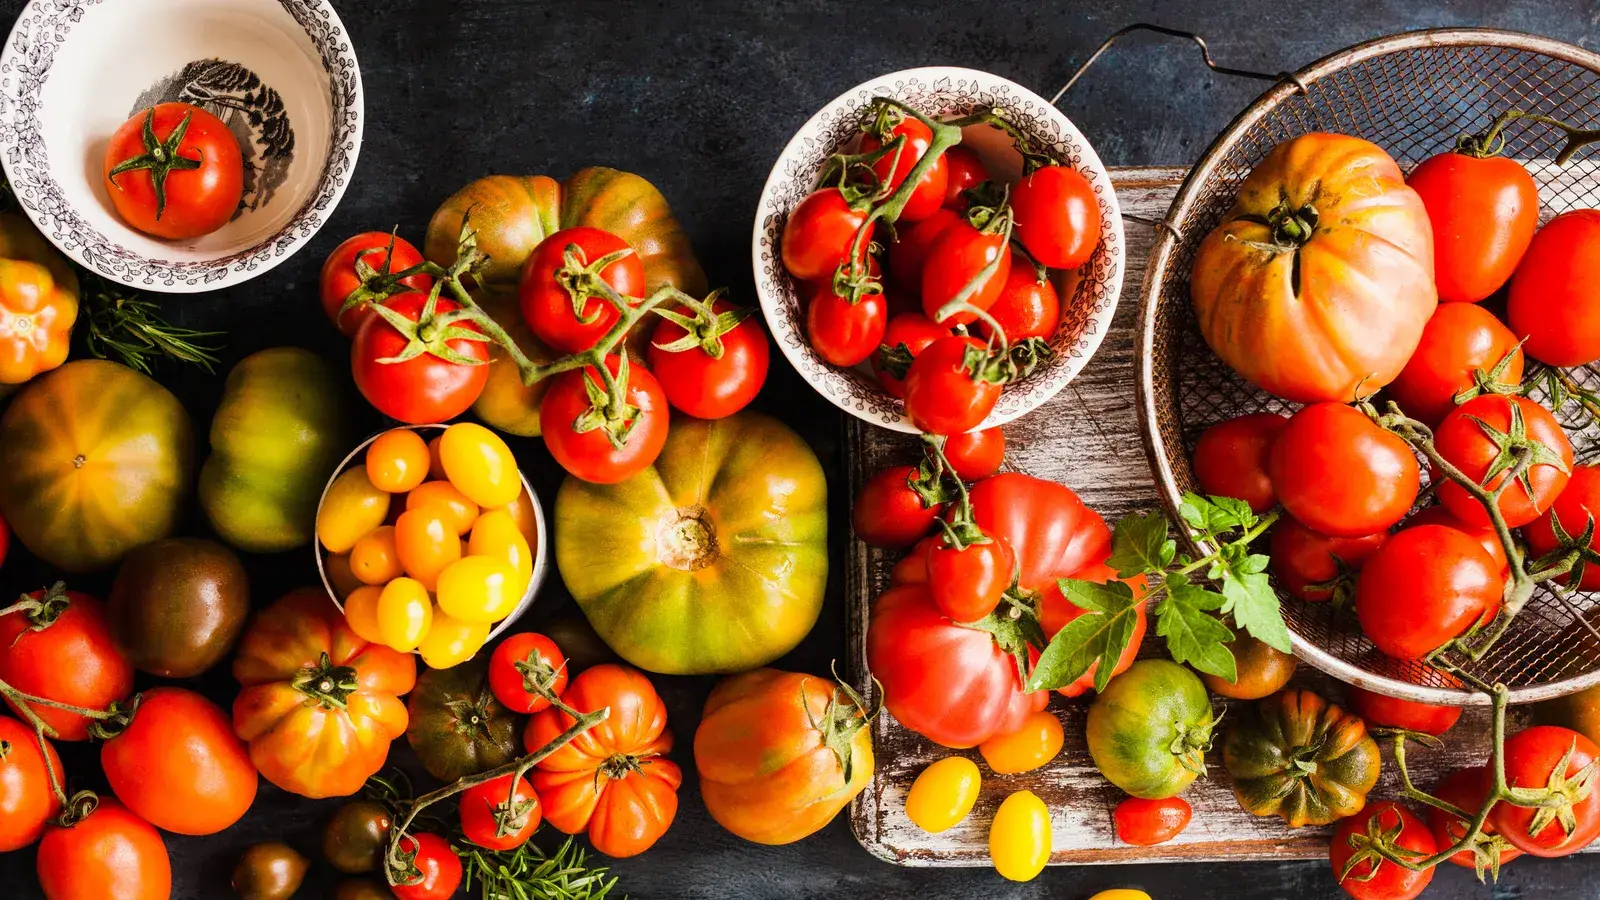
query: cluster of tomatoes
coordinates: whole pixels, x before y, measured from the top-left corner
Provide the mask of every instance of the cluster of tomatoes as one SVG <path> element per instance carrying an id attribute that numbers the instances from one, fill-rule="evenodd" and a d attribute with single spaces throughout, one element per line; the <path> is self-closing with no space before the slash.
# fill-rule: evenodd
<path id="1" fill-rule="evenodd" d="M 929 122 L 893 107 L 881 106 L 870 116 L 854 157 L 865 165 L 835 161 L 841 184 L 817 188 L 789 214 L 781 239 L 781 258 L 788 273 L 799 281 L 808 338 L 816 353 L 832 365 L 851 368 L 868 362 L 885 392 L 904 401 L 907 415 L 922 431 L 950 435 L 974 429 L 991 411 L 1005 383 L 1017 377 L 1016 369 L 999 364 L 1010 345 L 1047 340 L 1057 329 L 1062 305 L 1046 269 L 1076 269 L 1091 257 L 1099 238 L 1099 208 L 1089 181 L 1076 170 L 1029 157 L 1029 173 L 1013 186 L 998 186 L 977 154 L 960 145 L 937 149 Z M 868 173 L 864 183 L 850 181 L 857 173 Z"/>
<path id="2" fill-rule="evenodd" d="M 153 237 L 176 240 L 197 238 L 218 230 L 238 212 L 244 192 L 243 156 L 236 137 L 224 121 L 202 108 L 183 102 L 165 102 L 140 111 L 117 129 L 108 142 L 102 169 L 105 187 L 119 216 L 130 226 Z"/>

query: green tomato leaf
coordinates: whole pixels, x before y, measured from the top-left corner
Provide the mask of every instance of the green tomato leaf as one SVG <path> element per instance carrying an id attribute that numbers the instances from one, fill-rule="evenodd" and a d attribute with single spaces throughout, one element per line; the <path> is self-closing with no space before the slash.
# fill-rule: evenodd
<path id="1" fill-rule="evenodd" d="M 1233 682 L 1237 679 L 1236 660 L 1225 644 L 1233 638 L 1233 633 L 1210 612 L 1223 604 L 1224 598 L 1214 592 L 1178 579 L 1169 579 L 1166 595 L 1156 609 L 1156 633 L 1166 639 L 1168 651 L 1175 662 L 1189 664 L 1199 670 Z"/>
<path id="2" fill-rule="evenodd" d="M 1159 510 L 1141 514 L 1136 513 L 1125 516 L 1116 523 L 1112 543 L 1112 551 L 1106 562 L 1124 579 L 1141 574 L 1163 571 L 1172 562 L 1176 552 L 1176 542 L 1169 537 L 1167 518 Z"/>
<path id="3" fill-rule="evenodd" d="M 1216 521 L 1219 525 L 1218 533 L 1235 527 L 1247 531 L 1255 526 L 1259 520 L 1247 502 L 1229 497 L 1213 497 L 1209 498 L 1217 510 Z M 1220 526 L 1222 521 L 1231 521 L 1232 525 Z"/>
<path id="4" fill-rule="evenodd" d="M 1260 572 L 1241 572 L 1231 570 L 1224 572 L 1221 579 L 1223 595 L 1226 601 L 1222 611 L 1232 615 L 1236 624 L 1254 637 L 1286 654 L 1292 652 L 1289 633 L 1282 617 L 1278 595 L 1272 590 L 1267 574 Z"/>
<path id="5" fill-rule="evenodd" d="M 1071 683 L 1083 675 L 1098 660 L 1095 676 L 1095 689 L 1102 692 L 1109 681 L 1118 661 L 1132 639 L 1139 603 L 1130 587 L 1122 582 L 1102 584 L 1072 579 L 1061 579 L 1058 583 L 1064 597 L 1085 610 L 1084 614 L 1070 622 L 1058 632 L 1041 654 L 1027 683 L 1027 690 L 1055 689 Z"/>

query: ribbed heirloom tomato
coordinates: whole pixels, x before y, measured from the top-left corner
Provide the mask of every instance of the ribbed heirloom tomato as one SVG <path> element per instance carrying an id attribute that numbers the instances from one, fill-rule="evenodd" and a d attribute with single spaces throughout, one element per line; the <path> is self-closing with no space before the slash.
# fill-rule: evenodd
<path id="1" fill-rule="evenodd" d="M 21 610 L 0 617 L 0 646 L 7 651 L 0 654 L 0 678 L 21 692 L 85 709 L 105 709 L 111 702 L 125 699 L 132 692 L 134 671 L 130 663 L 117 647 L 109 629 L 103 605 L 93 597 L 56 587 L 27 594 L 27 599 L 41 605 L 35 610 Z M 38 705 L 34 711 L 60 740 L 79 741 L 89 737 L 89 720 L 77 714 Z M 16 712 L 17 706 L 7 697 L 7 704 Z"/>
<path id="2" fill-rule="evenodd" d="M 364 286 L 362 271 L 370 267 L 374 276 L 401 272 L 423 262 L 422 254 L 407 240 L 386 232 L 370 231 L 355 235 L 340 243 L 326 259 L 320 273 L 319 290 L 324 312 L 344 336 L 352 337 L 373 313 L 365 303 L 341 312 L 346 302 Z M 398 282 L 413 291 L 425 293 L 432 287 L 433 277 L 418 272 Z"/>
<path id="3" fill-rule="evenodd" d="M 1549 411 L 1536 402 L 1521 396 L 1483 395 L 1458 406 L 1435 428 L 1434 441 L 1439 454 L 1471 479 L 1492 490 L 1506 480 L 1515 453 L 1524 452 L 1532 458 L 1524 476 L 1517 479 L 1500 497 L 1497 505 L 1508 527 L 1515 528 L 1531 523 L 1547 510 L 1567 485 L 1573 465 L 1573 448 L 1563 428 Z M 1487 525 L 1491 519 L 1482 504 L 1455 481 L 1445 481 L 1438 490 L 1439 500 L 1454 516 L 1470 524 Z"/>
<path id="4" fill-rule="evenodd" d="M 1474 304 L 1442 303 L 1425 326 L 1419 345 L 1406 365 L 1388 388 L 1389 396 L 1409 416 L 1434 427 L 1456 406 L 1455 397 L 1475 384 L 1475 372 L 1491 373 L 1503 359 L 1507 363 L 1494 380 L 1512 386 L 1521 382 L 1524 368 L 1524 356 L 1517 339 L 1492 313 Z"/>
<path id="5" fill-rule="evenodd" d="M 625 241 L 611 233 L 588 225 L 559 230 L 545 238 L 525 260 L 518 289 L 522 315 L 533 334 L 559 353 L 570 354 L 589 349 L 603 337 L 620 318 L 620 311 L 608 300 L 594 295 L 599 292 L 589 283 L 599 281 L 624 298 L 642 298 L 646 291 L 646 279 L 642 262 Z M 580 304 L 575 291 L 586 295 Z"/>
<path id="6" fill-rule="evenodd" d="M 1279 501 L 1292 516 L 1315 531 L 1334 537 L 1358 537 L 1382 531 L 1399 521 L 1412 506 L 1420 489 L 1420 470 L 1411 449 L 1401 438 L 1379 427 L 1356 409 L 1336 403 L 1315 403 L 1296 412 L 1279 433 L 1271 451 L 1268 470 Z"/>
<path id="7" fill-rule="evenodd" d="M 258 777 L 244 743 L 234 734 L 227 714 L 203 696 L 181 688 L 162 687 L 144 691 L 126 729 L 102 745 L 100 758 L 106 777 L 117 797 L 140 817 L 167 831 L 187 835 L 212 835 L 234 825 L 250 807 L 257 793 Z"/>
<path id="8" fill-rule="evenodd" d="M 1432 156 L 1413 169 L 1406 182 L 1417 193 L 1428 213 L 1434 236 L 1435 279 L 1441 304 L 1450 301 L 1478 302 L 1488 297 L 1507 282 L 1528 248 L 1538 223 L 1539 199 L 1537 184 L 1522 163 L 1505 157 L 1453 151 Z"/>
<path id="9" fill-rule="evenodd" d="M 1195 478 L 1206 495 L 1245 500 L 1256 513 L 1264 513 L 1278 502 L 1268 471 L 1271 448 L 1288 420 L 1275 413 L 1263 412 L 1244 415 L 1221 422 L 1208 428 L 1196 443 L 1192 462 Z"/>
<path id="10" fill-rule="evenodd" d="M 1362 629 L 1382 653 L 1403 660 L 1420 659 L 1450 641 L 1492 620 L 1500 608 L 1503 583 L 1500 569 L 1472 536 L 1437 524 L 1404 529 L 1384 543 L 1366 562 L 1357 581 L 1355 607 Z"/>

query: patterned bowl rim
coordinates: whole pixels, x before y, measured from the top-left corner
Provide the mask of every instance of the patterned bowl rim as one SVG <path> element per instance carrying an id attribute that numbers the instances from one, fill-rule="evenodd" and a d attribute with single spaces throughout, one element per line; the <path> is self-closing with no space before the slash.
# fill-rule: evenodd
<path id="1" fill-rule="evenodd" d="M 1136 347 L 1137 410 L 1144 446 L 1162 503 L 1176 522 L 1181 493 L 1170 457 L 1174 449 L 1167 446 L 1156 423 L 1165 399 L 1157 396 L 1154 371 L 1156 363 L 1155 340 L 1162 285 L 1178 248 L 1185 221 L 1192 215 L 1208 179 L 1237 140 L 1275 108 L 1292 98 L 1301 88 L 1357 63 L 1405 50 L 1433 46 L 1489 46 L 1536 52 L 1600 72 L 1600 54 L 1565 42 L 1514 31 L 1476 28 L 1443 28 L 1405 32 L 1360 43 L 1328 55 L 1285 77 L 1240 112 L 1207 148 L 1178 189 L 1153 245 L 1140 294 L 1140 338 Z M 1385 695 L 1421 703 L 1458 706 L 1488 706 L 1491 698 L 1481 692 L 1416 684 L 1373 672 L 1326 651 L 1291 629 L 1291 643 L 1295 656 L 1345 683 Z M 1600 667 L 1581 675 L 1510 689 L 1510 703 L 1523 704 L 1561 697 L 1600 684 Z"/>
<path id="2" fill-rule="evenodd" d="M 179 262 L 151 258 L 122 246 L 82 220 L 66 201 L 49 168 L 48 153 L 36 123 L 43 106 L 40 95 L 54 60 L 53 51 L 39 63 L 30 61 L 31 35 L 47 33 L 52 44 L 64 43 L 73 25 L 81 20 L 87 9 L 106 0 L 31 0 L 14 23 L 0 57 L 0 114 L 10 121 L 0 128 L 0 161 L 23 211 L 48 240 L 74 261 L 112 281 L 155 292 L 192 294 L 245 282 L 281 264 L 316 234 L 336 207 L 354 174 L 364 127 L 364 93 L 357 58 L 345 27 L 329 0 L 276 0 L 304 30 L 317 52 L 329 82 L 331 117 L 326 159 L 316 186 L 296 213 L 278 231 L 245 248 L 213 259 Z"/>
<path id="3" fill-rule="evenodd" d="M 761 192 L 752 233 L 752 260 L 759 303 L 780 350 L 811 387 L 840 409 L 864 421 L 904 433 L 918 433 L 893 398 L 876 383 L 823 361 L 805 339 L 803 326 L 788 312 L 794 284 L 777 260 L 777 232 L 766 227 L 768 218 L 785 216 L 790 210 L 777 208 L 777 193 L 793 180 L 785 166 L 811 149 L 830 116 L 871 95 L 901 96 L 907 84 L 936 84 L 942 80 L 975 82 L 984 93 L 999 88 L 1019 106 L 1051 121 L 1060 131 L 1059 139 L 1070 146 L 1074 158 L 1066 161 L 1089 179 L 1100 202 L 1102 216 L 1100 243 L 1093 257 L 1079 271 L 1081 278 L 1096 283 L 1083 291 L 1097 305 L 1085 315 L 1083 329 L 1071 347 L 1059 346 L 1059 335 L 1051 341 L 1056 354 L 1017 386 L 1004 392 L 994 411 L 978 427 L 986 428 L 1007 424 L 1046 403 L 1084 369 L 1104 339 L 1115 312 L 1125 272 L 1125 239 L 1120 206 L 1107 169 L 1086 137 L 1066 115 L 1040 95 L 1004 77 L 964 67 L 932 66 L 901 70 L 869 79 L 843 92 L 812 115 L 783 148 L 773 166 Z"/>

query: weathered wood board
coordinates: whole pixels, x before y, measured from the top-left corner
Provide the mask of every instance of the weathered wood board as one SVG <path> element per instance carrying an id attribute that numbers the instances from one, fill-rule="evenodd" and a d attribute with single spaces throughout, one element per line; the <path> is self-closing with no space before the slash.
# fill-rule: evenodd
<path id="1" fill-rule="evenodd" d="M 1053 818 L 1053 864 L 1319 858 L 1326 854 L 1327 829 L 1288 830 L 1279 818 L 1257 818 L 1244 812 L 1234 798 L 1221 762 L 1220 746 L 1228 715 L 1218 729 L 1217 747 L 1208 758 L 1210 774 L 1185 792 L 1194 809 L 1193 823 L 1173 841 L 1149 849 L 1122 844 L 1115 837 L 1111 810 L 1125 796 L 1101 776 L 1092 764 L 1083 737 L 1087 698 L 1069 701 L 1056 695 L 1050 707 L 1064 722 L 1065 748 L 1053 763 L 1035 772 L 1011 776 L 990 774 L 976 750 L 951 751 L 906 730 L 884 712 L 872 725 L 878 766 L 874 781 L 851 808 L 854 833 L 868 850 L 891 863 L 922 866 L 988 866 L 987 830 L 995 810 L 1009 793 L 1028 788 L 1046 801 Z M 1141 442 L 1135 404 L 1134 348 L 1137 340 L 1139 295 L 1154 229 L 1129 222 L 1126 279 L 1112 328 L 1086 371 L 1049 403 L 1007 427 L 1007 468 L 1066 483 L 1110 523 L 1127 512 L 1160 506 Z M 924 833 L 904 813 L 905 796 L 914 778 L 928 763 L 954 753 L 970 756 L 986 775 L 975 810 L 959 826 L 938 835 Z M 854 541 L 847 576 L 852 681 L 864 692 L 871 688 L 865 665 L 865 636 L 871 600 L 886 587 L 890 568 L 900 554 L 876 550 Z M 1487 755 L 1487 711 L 1479 709 L 1465 714 L 1446 750 L 1415 748 L 1407 755 L 1418 783 L 1426 788 L 1449 769 L 1482 761 Z M 919 453 L 917 439 L 851 419 L 847 439 L 852 496 L 864 477 L 886 465 L 915 462 Z M 1160 221 L 1185 172 L 1178 169 L 1113 169 L 1123 212 Z M 1342 703 L 1342 685 L 1303 664 L 1294 682 Z M 1399 782 L 1386 752 L 1386 769 L 1376 794 L 1395 795 Z M 1153 631 L 1142 652 L 1159 654 Z"/>

